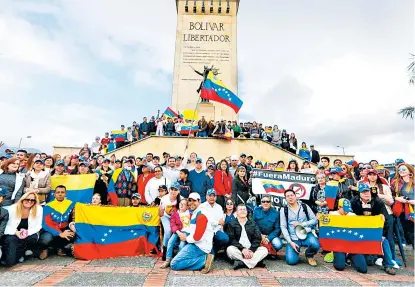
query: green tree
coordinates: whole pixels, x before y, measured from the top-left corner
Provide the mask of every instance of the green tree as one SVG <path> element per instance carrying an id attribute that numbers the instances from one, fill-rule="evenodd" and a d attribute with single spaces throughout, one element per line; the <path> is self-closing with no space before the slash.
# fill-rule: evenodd
<path id="1" fill-rule="evenodd" d="M 411 85 L 415 85 L 415 54 L 410 54 L 411 56 L 410 61 L 411 61 L 407 68 L 407 69 L 409 76 L 409 84 Z M 408 106 L 399 110 L 398 114 L 399 114 L 404 118 L 409 118 L 414 119 L 415 111 L 415 106 Z"/>

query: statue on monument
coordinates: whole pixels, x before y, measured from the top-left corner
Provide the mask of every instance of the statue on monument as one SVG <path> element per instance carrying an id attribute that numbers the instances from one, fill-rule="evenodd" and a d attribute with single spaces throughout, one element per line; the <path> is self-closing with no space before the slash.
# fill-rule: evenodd
<path id="1" fill-rule="evenodd" d="M 191 66 L 190 66 L 194 71 L 194 72 L 203 77 L 203 79 L 197 91 L 198 95 L 199 94 L 203 86 L 203 84 L 207 77 L 210 71 L 211 72 L 215 75 L 215 76 L 219 74 L 219 69 L 214 67 L 214 65 L 213 65 L 210 67 L 209 68 L 206 64 L 204 67 L 204 71 L 202 72 L 197 71 L 196 69 Z"/>

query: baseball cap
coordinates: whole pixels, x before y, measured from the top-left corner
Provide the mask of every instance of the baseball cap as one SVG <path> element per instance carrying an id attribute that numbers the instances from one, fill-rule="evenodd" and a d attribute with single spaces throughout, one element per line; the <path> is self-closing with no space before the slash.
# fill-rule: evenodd
<path id="1" fill-rule="evenodd" d="M 134 160 L 133 160 L 129 158 L 127 158 L 124 162 L 124 163 L 129 162 L 132 164 L 134 164 Z"/>
<path id="2" fill-rule="evenodd" d="M 247 158 L 252 160 L 253 158 L 252 154 L 251 156 L 250 154 Z"/>
<path id="3" fill-rule="evenodd" d="M 261 164 L 263 163 L 259 160 L 258 160 L 254 163 L 257 164 Z"/>
<path id="4" fill-rule="evenodd" d="M 87 167 L 89 167 L 89 163 L 84 161 L 85 162 L 82 162 L 79 164 L 80 166 L 83 165 Z"/>
<path id="5" fill-rule="evenodd" d="M 109 163 L 110 161 L 110 159 L 108 158 L 104 158 L 103 161 L 104 162 L 108 161 Z"/>
<path id="6" fill-rule="evenodd" d="M 232 161 L 237 160 L 238 160 L 240 159 L 236 156 L 238 155 L 232 155 L 231 158 Z"/>
<path id="7" fill-rule="evenodd" d="M 395 165 L 402 164 L 400 163 L 405 163 L 405 161 L 403 159 L 399 158 L 395 160 Z"/>
<path id="8" fill-rule="evenodd" d="M 342 173 L 342 169 L 339 167 L 332 167 L 334 168 L 330 168 L 330 174 L 335 174 L 335 173 L 339 174 Z"/>
<path id="9" fill-rule="evenodd" d="M 198 162 L 202 163 L 203 162 L 202 158 L 198 157 L 197 157 L 195 161 L 196 162 L 200 161 Z"/>
<path id="10" fill-rule="evenodd" d="M 360 193 L 366 191 L 370 191 L 370 186 L 368 184 L 364 183 L 360 183 L 358 187 L 358 190 Z"/>
<path id="11" fill-rule="evenodd" d="M 11 157 L 11 156 L 7 154 L 3 154 L 5 155 L 0 156 L 0 160 L 4 158 L 6 159 L 10 159 Z"/>
<path id="12" fill-rule="evenodd" d="M 117 162 L 121 163 L 121 160 L 120 159 L 116 159 L 115 162 L 116 164 Z"/>
<path id="13" fill-rule="evenodd" d="M 379 173 L 380 172 L 384 172 L 385 171 L 385 167 L 381 165 L 380 165 L 376 167 L 376 171 Z"/>
<path id="14" fill-rule="evenodd" d="M 134 193 L 131 197 L 131 199 L 136 198 L 141 199 L 141 195 L 138 193 Z"/>
<path id="15" fill-rule="evenodd" d="M 79 161 L 83 162 L 81 161 L 86 161 L 86 158 L 84 156 L 80 156 L 79 159 Z"/>
<path id="16" fill-rule="evenodd" d="M 349 200 L 344 198 L 341 198 L 338 203 L 338 207 L 340 208 L 341 206 L 345 212 L 353 212 L 352 207 L 351 209 L 351 204 Z"/>
<path id="17" fill-rule="evenodd" d="M 170 187 L 170 189 L 174 189 L 179 190 L 180 186 L 181 185 L 177 182 L 173 182 Z"/>
<path id="18" fill-rule="evenodd" d="M 210 165 L 209 164 L 208 169 L 212 169 L 216 170 L 216 167 L 214 165 Z"/>
<path id="19" fill-rule="evenodd" d="M 159 189 L 163 189 L 167 190 L 167 186 L 165 185 L 160 185 L 158 189 L 161 190 Z"/>
<path id="20" fill-rule="evenodd" d="M 188 198 L 189 199 L 198 200 L 200 201 L 201 199 L 199 194 L 195 192 L 191 192 Z"/>
<path id="21" fill-rule="evenodd" d="M 57 167 L 59 165 L 65 165 L 64 161 L 62 160 L 58 160 L 56 163 Z"/>
<path id="22" fill-rule="evenodd" d="M 372 174 L 377 174 L 377 171 L 374 169 L 368 169 L 367 172 L 367 174 L 374 173 Z"/>
<path id="23" fill-rule="evenodd" d="M 216 191 L 213 189 L 208 189 L 206 193 L 207 196 L 209 196 L 213 194 L 216 196 Z"/>
<path id="24" fill-rule="evenodd" d="M 245 153 L 241 153 L 240 156 L 241 157 L 246 157 L 246 154 Z"/>
<path id="25" fill-rule="evenodd" d="M 350 166 L 357 167 L 359 165 L 357 161 L 353 160 L 351 160 L 345 163 Z"/>
<path id="26" fill-rule="evenodd" d="M 6 187 L 2 186 L 0 186 L 0 196 L 4 196 L 3 197 L 7 196 L 7 191 Z"/>
<path id="27" fill-rule="evenodd" d="M 34 163 L 38 162 L 42 162 L 40 163 L 44 164 L 44 160 L 39 158 L 40 159 L 36 159 L 34 162 Z"/>

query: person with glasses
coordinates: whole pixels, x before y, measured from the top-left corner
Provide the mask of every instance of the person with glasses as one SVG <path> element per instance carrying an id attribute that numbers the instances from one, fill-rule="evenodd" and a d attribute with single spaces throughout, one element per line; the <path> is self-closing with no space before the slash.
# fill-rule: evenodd
<path id="1" fill-rule="evenodd" d="M 3 247 L 3 254 L 2 261 L 4 261 L 4 265 L 8 267 L 15 265 L 16 263 L 25 261 L 23 256 L 30 256 L 34 253 L 30 250 L 38 250 L 39 233 L 42 228 L 43 209 L 39 204 L 38 198 L 35 191 L 29 191 L 22 196 L 19 201 L 8 208 L 9 218 L 4 232 Z M 39 245 L 43 245 L 41 241 Z"/>
<path id="2" fill-rule="evenodd" d="M 412 165 L 404 163 L 399 165 L 395 178 L 391 184 L 392 189 L 392 193 L 395 199 L 395 205 L 397 205 L 393 207 L 393 212 L 395 216 L 398 216 L 402 224 L 406 241 L 414 247 L 414 206 L 415 202 L 414 197 L 414 168 Z"/>
<path id="3" fill-rule="evenodd" d="M 261 244 L 267 248 L 269 253 L 273 255 L 277 255 L 277 253 L 282 247 L 282 242 L 280 238 L 281 233 L 280 224 L 280 216 L 279 212 L 272 205 L 270 196 L 265 195 L 261 199 L 261 206 L 256 207 L 253 214 L 252 221 L 257 224 L 261 232 Z"/>
<path id="4" fill-rule="evenodd" d="M 190 224 L 187 230 L 189 234 L 181 233 L 178 234 L 181 241 L 187 242 L 187 245 L 181 250 L 178 253 L 172 260 L 170 265 L 172 270 L 201 270 L 202 275 L 210 272 L 213 260 L 213 255 L 211 254 L 213 238 L 214 234 L 211 226 L 208 222 L 208 218 L 204 209 L 201 205 L 201 198 L 199 194 L 195 192 L 190 194 L 188 199 L 189 207 L 193 212 L 191 216 Z"/>
<path id="5" fill-rule="evenodd" d="M 41 205 L 44 205 L 47 197 L 50 192 L 51 186 L 51 177 L 49 172 L 44 170 L 44 161 L 41 159 L 39 159 L 34 161 L 33 169 L 26 174 L 25 181 L 25 186 L 24 193 L 32 191 L 37 194 Z"/>
<path id="6" fill-rule="evenodd" d="M 225 222 L 224 227 L 225 232 L 226 230 L 227 224 L 229 224 L 232 220 L 236 218 L 236 208 L 235 204 L 233 200 L 229 198 L 229 199 L 226 200 L 224 211 L 224 220 Z"/>
<path id="7" fill-rule="evenodd" d="M 158 166 L 154 168 L 154 170 L 155 176 L 148 181 L 145 187 L 145 191 L 144 193 L 147 204 L 155 206 L 154 205 L 155 200 L 159 195 L 159 187 L 163 185 L 167 186 L 167 188 L 170 188 L 171 184 L 170 180 L 163 176 L 163 171 L 162 167 Z"/>
<path id="8" fill-rule="evenodd" d="M 2 163 L 0 170 L 0 186 L 6 189 L 7 195 L 4 197 L 3 204 L 4 207 L 9 206 L 15 203 L 22 197 L 25 185 L 24 182 L 24 176 L 18 172 L 20 161 L 16 158 L 11 158 Z"/>

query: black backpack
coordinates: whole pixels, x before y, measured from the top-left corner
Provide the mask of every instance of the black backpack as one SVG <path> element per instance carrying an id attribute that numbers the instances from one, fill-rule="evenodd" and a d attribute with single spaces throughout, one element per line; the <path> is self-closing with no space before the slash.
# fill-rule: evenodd
<path id="1" fill-rule="evenodd" d="M 306 216 L 308 222 L 310 220 L 307 208 L 307 205 L 305 203 L 301 203 L 301 206 Z M 288 230 L 288 205 L 287 205 L 285 206 L 284 207 L 284 212 L 286 220 L 287 228 Z"/>

